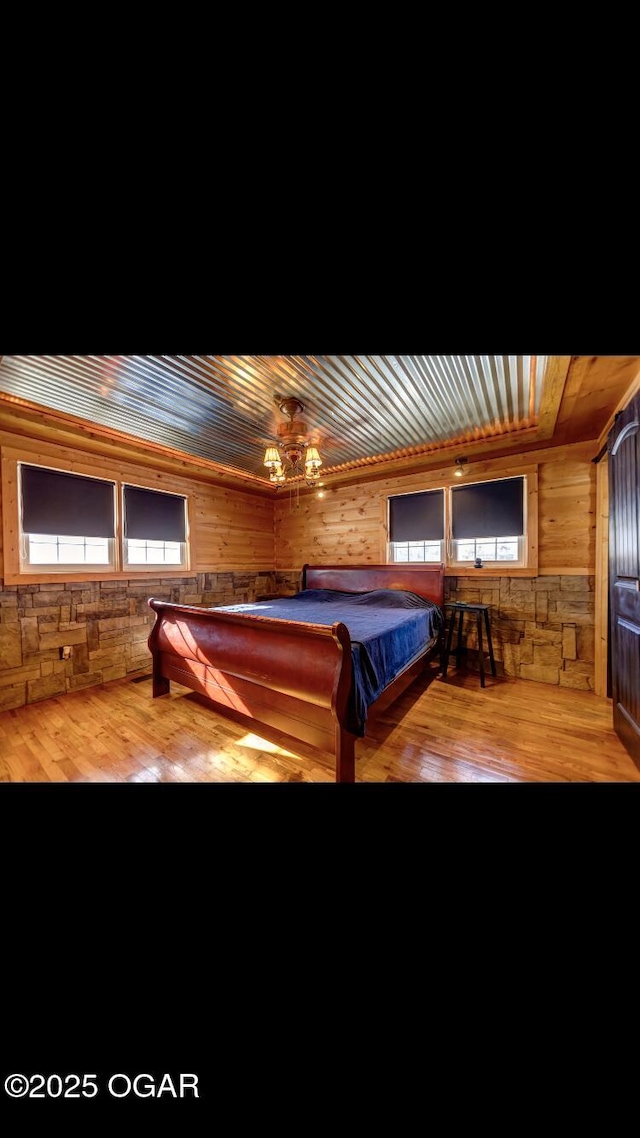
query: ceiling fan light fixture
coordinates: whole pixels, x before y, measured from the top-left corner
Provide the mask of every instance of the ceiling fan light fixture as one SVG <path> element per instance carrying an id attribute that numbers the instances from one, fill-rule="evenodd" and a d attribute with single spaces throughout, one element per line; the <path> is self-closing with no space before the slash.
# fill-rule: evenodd
<path id="1" fill-rule="evenodd" d="M 275 446 L 270 446 L 266 448 L 264 458 L 264 464 L 268 469 L 276 470 L 281 464 L 281 459 L 278 450 Z"/>
<path id="2" fill-rule="evenodd" d="M 304 406 L 301 401 L 293 397 L 284 398 L 279 396 L 275 400 L 280 411 L 289 417 L 289 421 L 278 425 L 277 433 L 281 441 L 278 446 L 268 446 L 265 451 L 264 464 L 269 470 L 269 480 L 273 483 L 282 483 L 291 478 L 303 478 L 309 488 L 317 486 L 322 461 L 317 446 L 308 443 L 306 423 L 294 417 L 304 411 Z"/>
<path id="3" fill-rule="evenodd" d="M 286 477 L 282 465 L 278 459 L 278 463 L 271 467 L 269 474 L 269 478 L 272 483 L 283 483 Z"/>
<path id="4" fill-rule="evenodd" d="M 322 464 L 322 460 L 315 446 L 309 446 L 306 451 L 305 466 L 306 467 L 313 469 L 319 468 Z"/>

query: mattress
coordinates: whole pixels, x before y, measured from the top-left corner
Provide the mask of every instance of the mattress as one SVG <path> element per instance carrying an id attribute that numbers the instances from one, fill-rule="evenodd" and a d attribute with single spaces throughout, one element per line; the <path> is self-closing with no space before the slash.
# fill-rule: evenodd
<path id="1" fill-rule="evenodd" d="M 306 589 L 292 597 L 228 606 L 213 606 L 218 611 L 266 615 L 275 618 L 325 625 L 341 622 L 348 628 L 352 644 L 353 684 L 348 706 L 346 727 L 356 736 L 363 737 L 366 730 L 367 710 L 389 684 L 409 665 L 435 643 L 444 626 L 443 611 L 438 605 L 408 590 L 379 589 L 361 593 L 353 593 L 324 589 Z"/>

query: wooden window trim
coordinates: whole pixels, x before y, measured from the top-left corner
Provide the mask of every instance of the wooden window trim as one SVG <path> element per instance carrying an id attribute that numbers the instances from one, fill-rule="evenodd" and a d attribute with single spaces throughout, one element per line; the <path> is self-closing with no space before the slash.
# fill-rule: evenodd
<path id="1" fill-rule="evenodd" d="M 445 529 L 444 548 L 444 575 L 448 577 L 468 576 L 473 577 L 524 576 L 534 577 L 538 575 L 538 463 L 520 467 L 482 473 L 474 476 L 471 469 L 465 468 L 465 482 L 469 484 L 522 476 L 526 476 L 525 519 L 525 563 L 495 562 L 478 570 L 466 563 L 455 563 L 450 559 L 451 539 L 451 495 L 445 491 L 460 485 L 461 481 L 453 475 L 442 477 L 433 486 L 425 485 L 424 490 L 444 488 Z M 389 500 L 392 495 L 388 495 L 383 499 L 382 508 L 384 561 L 389 564 Z"/>
<path id="2" fill-rule="evenodd" d="M 35 570 L 26 572 L 21 569 L 20 554 L 20 524 L 18 508 L 18 464 L 42 465 L 64 472 L 96 478 L 95 469 L 86 463 L 66 460 L 47 455 L 38 456 L 12 448 L 3 446 L 1 467 L 4 582 L 9 585 L 59 583 L 67 580 L 81 582 L 113 580 L 155 580 L 180 577 L 197 577 L 197 571 L 191 568 L 193 562 L 192 545 L 194 506 L 192 493 L 179 494 L 187 499 L 187 568 L 160 566 L 122 569 L 122 485 L 127 484 L 138 484 L 144 488 L 154 488 L 122 477 L 105 475 L 103 480 L 114 482 L 116 486 L 116 568 L 107 570 L 82 568 L 78 573 L 71 567 L 52 572 Z"/>

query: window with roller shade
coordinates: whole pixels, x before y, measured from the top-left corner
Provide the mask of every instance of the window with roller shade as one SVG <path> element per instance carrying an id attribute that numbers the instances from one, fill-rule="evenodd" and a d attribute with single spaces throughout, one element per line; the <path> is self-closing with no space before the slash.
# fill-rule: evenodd
<path id="1" fill-rule="evenodd" d="M 442 561 L 442 549 L 444 534 L 444 489 L 435 489 L 411 494 L 394 496 L 389 499 L 389 560 L 395 562 L 407 562 L 438 563 Z"/>
<path id="2" fill-rule="evenodd" d="M 512 478 L 486 481 L 451 488 L 451 559 L 453 563 L 473 563 L 479 557 L 483 563 L 500 562 L 522 563 L 524 555 L 525 523 L 525 477 Z"/>
<path id="3" fill-rule="evenodd" d="M 125 566 L 138 567 L 160 565 L 187 569 L 187 497 L 125 484 L 122 489 L 123 515 L 123 549 Z"/>
<path id="4" fill-rule="evenodd" d="M 73 474 L 30 464 L 18 463 L 20 513 L 20 556 L 22 568 L 27 571 L 35 569 L 57 572 L 73 567 L 96 566 L 113 569 L 115 562 L 115 482 Z"/>

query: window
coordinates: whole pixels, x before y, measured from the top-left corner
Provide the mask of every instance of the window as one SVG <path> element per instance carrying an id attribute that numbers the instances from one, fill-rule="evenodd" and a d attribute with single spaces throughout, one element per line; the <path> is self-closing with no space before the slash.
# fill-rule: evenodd
<path id="1" fill-rule="evenodd" d="M 389 539 L 388 560 L 393 562 L 442 563 L 453 572 L 457 567 L 461 571 L 474 569 L 479 558 L 484 568 L 504 564 L 506 569 L 532 570 L 537 568 L 537 465 L 524 467 L 521 475 L 498 478 L 487 477 L 462 486 L 457 483 L 437 489 L 389 497 L 388 502 Z"/>
<path id="2" fill-rule="evenodd" d="M 486 561 L 518 561 L 520 556 L 521 537 L 505 537 L 479 540 L 473 540 L 457 541 L 454 552 L 456 560 L 461 562 L 479 559 Z"/>
<path id="3" fill-rule="evenodd" d="M 111 565 L 113 543 L 105 538 L 93 538 L 84 536 L 37 534 L 26 534 L 27 543 L 26 552 L 30 565 L 70 565 L 74 564 L 93 565 Z"/>
<path id="4" fill-rule="evenodd" d="M 478 557 L 484 562 L 507 562 L 523 564 L 525 524 L 524 517 L 524 477 L 518 477 L 480 482 L 451 488 L 451 563 L 473 563 Z"/>
<path id="5" fill-rule="evenodd" d="M 442 562 L 442 544 L 444 536 L 444 490 L 438 489 L 406 495 L 400 495 L 389 498 L 389 560 L 397 562 Z"/>
<path id="6" fill-rule="evenodd" d="M 184 569 L 187 564 L 186 529 L 186 497 L 125 484 L 122 491 L 124 527 L 123 552 L 125 565 L 169 565 Z"/>
<path id="7" fill-rule="evenodd" d="M 162 564 L 181 565 L 183 560 L 183 544 L 178 542 L 148 541 L 130 538 L 126 540 L 127 560 L 128 564 Z"/>
<path id="8" fill-rule="evenodd" d="M 28 572 L 32 567 L 58 573 L 69 566 L 98 566 L 115 568 L 115 482 L 90 478 L 47 468 L 20 463 L 19 467 L 21 542 L 21 569 Z"/>
<path id="9" fill-rule="evenodd" d="M 12 560 L 5 564 L 5 577 L 19 583 L 22 575 L 77 574 L 88 580 L 95 575 L 106 577 L 166 568 L 170 571 L 189 569 L 188 529 L 188 497 L 49 467 L 37 466 L 3 450 L 2 479 L 4 502 L 17 501 L 18 546 L 13 545 Z"/>

